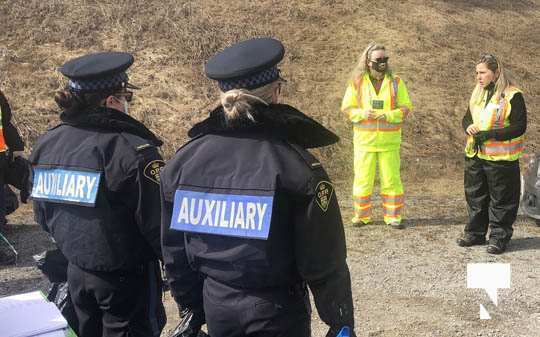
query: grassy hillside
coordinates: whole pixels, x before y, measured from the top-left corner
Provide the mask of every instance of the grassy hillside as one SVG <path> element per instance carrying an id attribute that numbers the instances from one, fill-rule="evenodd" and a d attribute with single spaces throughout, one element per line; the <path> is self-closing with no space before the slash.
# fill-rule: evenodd
<path id="1" fill-rule="evenodd" d="M 286 57 L 281 67 L 288 81 L 283 100 L 301 109 L 338 133 L 343 138 L 340 144 L 318 151 L 333 177 L 341 180 L 351 178 L 352 150 L 350 126 L 338 110 L 349 73 L 361 52 L 370 41 L 378 41 L 388 46 L 391 65 L 407 83 L 416 110 L 404 127 L 403 143 L 404 175 L 411 178 L 438 174 L 441 169 L 453 170 L 458 166 L 450 164 L 460 160 L 464 138 L 460 124 L 474 80 L 474 62 L 482 52 L 493 52 L 513 73 L 525 94 L 529 115 L 527 149 L 537 151 L 540 138 L 536 108 L 540 103 L 540 77 L 536 63 L 540 49 L 540 1 L 516 0 L 362 1 L 345 0 L 279 1 L 202 0 L 192 1 L 150 1 L 132 0 L 100 1 L 66 0 L 28 1 L 0 0 L 0 85 L 13 105 L 18 125 L 30 145 L 49 126 L 58 122 L 56 108 L 52 100 L 53 92 L 64 84 L 55 69 L 68 59 L 89 52 L 108 50 L 125 50 L 133 53 L 137 60 L 130 73 L 132 81 L 144 88 L 137 93 L 133 114 L 148 125 L 165 140 L 164 153 L 169 157 L 186 139 L 186 132 L 190 125 L 203 118 L 217 97 L 216 86 L 202 76 L 202 66 L 208 57 L 233 42 L 256 36 L 273 36 L 283 41 L 287 49 Z"/>

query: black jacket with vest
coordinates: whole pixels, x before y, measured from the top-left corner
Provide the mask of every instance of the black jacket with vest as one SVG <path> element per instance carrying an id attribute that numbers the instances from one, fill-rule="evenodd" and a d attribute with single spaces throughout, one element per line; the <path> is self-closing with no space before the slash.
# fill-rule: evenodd
<path id="1" fill-rule="evenodd" d="M 305 149 L 329 145 L 339 141 L 337 136 L 293 107 L 281 104 L 272 104 L 268 106 L 258 105 L 253 112 L 254 122 L 247 119 L 226 124 L 221 106 L 210 113 L 210 117 L 193 127 L 188 133 L 193 139 L 182 147 L 166 165 L 162 173 L 162 246 L 165 265 L 173 296 L 179 303 L 196 311 L 200 308 L 202 300 L 201 287 L 206 277 L 239 289 L 252 290 L 289 287 L 306 281 L 313 292 L 319 315 L 330 326 L 353 325 L 352 300 L 349 271 L 346 262 L 346 248 L 344 231 L 336 194 L 328 176 L 318 160 Z"/>
<path id="2" fill-rule="evenodd" d="M 11 108 L 9 104 L 1 90 L 0 93 L 0 104 L 2 127 L 3 135 L 7 146 L 10 151 L 24 151 L 24 142 L 21 137 L 16 127 L 11 123 L 12 115 Z"/>
<path id="3" fill-rule="evenodd" d="M 38 139 L 29 158 L 32 166 L 32 196 L 36 221 L 53 236 L 58 246 L 69 262 L 87 270 L 100 271 L 129 270 L 137 268 L 145 262 L 161 256 L 160 235 L 159 171 L 164 164 L 158 151 L 161 141 L 142 124 L 127 115 L 112 109 L 98 108 L 94 110 L 72 114 L 61 114 L 62 123 L 48 131 Z"/>

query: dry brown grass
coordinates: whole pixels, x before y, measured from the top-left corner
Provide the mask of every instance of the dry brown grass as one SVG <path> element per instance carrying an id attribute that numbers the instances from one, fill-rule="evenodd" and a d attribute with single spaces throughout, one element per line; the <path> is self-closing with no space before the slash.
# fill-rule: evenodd
<path id="1" fill-rule="evenodd" d="M 16 120 L 25 138 L 32 144 L 40 133 L 58 121 L 52 93 L 64 83 L 55 70 L 67 59 L 87 52 L 105 50 L 125 50 L 135 54 L 136 62 L 131 71 L 132 81 L 142 86 L 133 109 L 135 115 L 165 139 L 164 154 L 169 157 L 186 139 L 186 130 L 196 121 L 202 119 L 217 97 L 214 85 L 202 76 L 202 66 L 209 56 L 233 42 L 255 36 L 273 36 L 282 40 L 288 49 L 281 69 L 289 80 L 283 101 L 298 107 L 342 136 L 341 144 L 317 151 L 336 180 L 351 179 L 352 151 L 350 126 L 338 111 L 348 74 L 362 49 L 372 40 L 380 41 L 389 47 L 392 65 L 407 83 L 416 110 L 403 129 L 403 173 L 410 178 L 439 175 L 442 171 L 456 169 L 451 163 L 460 160 L 464 138 L 459 124 L 473 83 L 474 62 L 481 52 L 489 51 L 499 56 L 503 63 L 512 70 L 525 93 L 529 112 L 528 151 L 538 150 L 539 122 L 535 112 L 539 103 L 540 76 L 535 72 L 540 43 L 540 1 L 515 0 L 483 1 L 450 0 L 446 1 L 362 1 L 344 0 L 278 1 L 208 1 L 149 1 L 33 0 L 27 1 L 1 0 L 0 5 L 0 81 L 16 112 Z"/>

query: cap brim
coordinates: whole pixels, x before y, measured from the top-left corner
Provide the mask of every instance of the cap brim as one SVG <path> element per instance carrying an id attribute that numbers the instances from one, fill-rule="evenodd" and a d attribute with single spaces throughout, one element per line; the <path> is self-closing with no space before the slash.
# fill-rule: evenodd
<path id="1" fill-rule="evenodd" d="M 140 90 L 141 88 L 132 84 L 133 83 L 126 83 L 125 86 L 125 88 L 130 89 L 136 90 Z"/>

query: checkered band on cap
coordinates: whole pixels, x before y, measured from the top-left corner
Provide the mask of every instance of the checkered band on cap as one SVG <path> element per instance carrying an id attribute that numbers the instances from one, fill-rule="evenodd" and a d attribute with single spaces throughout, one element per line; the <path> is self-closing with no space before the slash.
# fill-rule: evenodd
<path id="1" fill-rule="evenodd" d="M 68 87 L 72 90 L 78 92 L 93 92 L 122 87 L 123 83 L 128 83 L 128 77 L 125 72 L 121 72 L 110 76 L 92 79 L 70 79 L 68 82 Z"/>
<path id="2" fill-rule="evenodd" d="M 226 91 L 234 89 L 253 89 L 261 87 L 274 81 L 278 79 L 280 70 L 275 66 L 257 73 L 249 75 L 250 76 L 231 80 L 219 80 L 218 83 L 219 86 L 222 91 Z"/>

